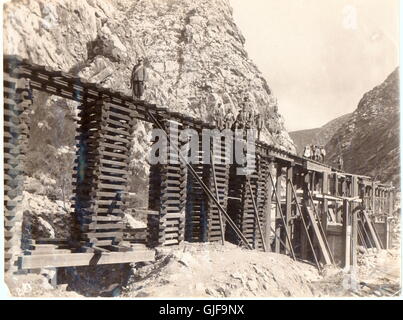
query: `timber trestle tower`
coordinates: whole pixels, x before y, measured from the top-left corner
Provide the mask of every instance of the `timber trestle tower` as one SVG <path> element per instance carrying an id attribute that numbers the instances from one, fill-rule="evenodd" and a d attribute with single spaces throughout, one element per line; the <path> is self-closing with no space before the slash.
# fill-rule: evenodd
<path id="1" fill-rule="evenodd" d="M 390 248 L 390 221 L 394 208 L 394 187 L 380 183 L 369 177 L 344 172 L 318 162 L 298 156 L 260 141 L 255 142 L 255 153 L 246 155 L 250 168 L 248 175 L 238 175 L 240 166 L 226 161 L 232 146 L 223 137 L 218 144 L 209 145 L 213 163 L 187 163 L 179 156 L 174 156 L 165 163 L 150 165 L 146 247 L 137 246 L 125 239 L 123 214 L 128 191 L 129 165 L 134 123 L 139 120 L 149 122 L 169 135 L 171 130 L 194 129 L 201 137 L 204 129 L 215 129 L 212 125 L 186 115 L 140 101 L 66 73 L 40 66 L 14 56 L 4 56 L 4 204 L 5 268 L 7 272 L 39 268 L 124 263 L 153 260 L 155 246 L 174 246 L 184 242 L 228 241 L 256 250 L 284 253 L 295 259 L 310 260 L 320 268 L 328 263 L 348 267 L 356 265 L 358 246 L 376 250 Z M 41 91 L 80 103 L 76 142 L 76 160 L 73 174 L 74 186 L 73 218 L 71 238 L 58 241 L 54 239 L 33 239 L 26 248 L 21 241 L 22 210 L 21 206 L 29 128 L 27 112 L 35 99 L 35 91 Z M 206 155 L 201 142 L 195 158 L 202 160 Z M 184 142 L 168 140 L 167 148 L 172 144 L 182 148 Z"/>

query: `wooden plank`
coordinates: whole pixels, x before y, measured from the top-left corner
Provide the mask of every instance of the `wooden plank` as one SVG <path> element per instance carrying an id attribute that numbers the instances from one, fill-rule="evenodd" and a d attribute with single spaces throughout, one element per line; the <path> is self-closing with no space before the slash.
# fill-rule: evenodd
<path id="1" fill-rule="evenodd" d="M 328 208 L 328 213 L 331 218 L 331 222 L 335 223 L 337 222 L 335 213 L 334 212 L 333 208 Z"/>
<path id="2" fill-rule="evenodd" d="M 86 242 L 86 244 L 99 246 L 108 246 L 113 244 L 114 240 L 100 240 L 93 238 L 95 239 L 91 239 L 90 243 Z"/>
<path id="3" fill-rule="evenodd" d="M 122 217 L 118 216 L 109 215 L 107 216 L 101 216 L 97 215 L 99 216 L 87 216 L 83 218 L 96 222 L 94 221 L 111 221 L 109 222 L 116 221 L 122 221 Z"/>
<path id="4" fill-rule="evenodd" d="M 122 203 L 124 202 L 115 199 L 107 200 L 93 199 L 89 199 L 91 200 L 83 201 L 72 201 L 73 204 L 77 203 L 75 202 L 80 203 L 85 209 L 85 206 L 83 205 L 90 206 L 109 206 L 113 208 L 116 208 L 124 204 Z"/>
<path id="5" fill-rule="evenodd" d="M 127 160 L 129 157 L 129 156 L 123 153 L 111 152 L 102 150 L 100 153 L 101 156 L 106 156 L 114 158 L 119 158 Z"/>
<path id="6" fill-rule="evenodd" d="M 167 240 L 163 242 L 163 245 L 170 245 L 179 244 L 179 241 L 176 239 L 170 239 L 172 240 Z"/>
<path id="7" fill-rule="evenodd" d="M 94 222 L 87 225 L 89 230 L 97 230 L 116 229 L 122 229 L 126 226 L 125 225 L 124 223 L 103 223 L 105 224 Z M 82 226 L 86 226 L 85 224 Z"/>
<path id="8" fill-rule="evenodd" d="M 326 264 L 332 264 L 332 262 L 328 251 L 321 233 L 320 231 L 317 223 L 320 223 L 320 221 L 316 222 L 316 221 L 313 215 L 311 208 L 305 206 L 305 208 L 307 212 L 312 226 L 317 240 L 321 249 L 321 253 L 322 253 Z"/>
<path id="9" fill-rule="evenodd" d="M 310 171 L 321 172 L 331 173 L 331 167 L 326 166 L 319 163 L 307 160 L 306 161 L 306 166 L 305 164 L 306 169 Z"/>
<path id="10" fill-rule="evenodd" d="M 381 250 L 381 245 L 379 240 L 376 234 L 374 227 L 372 223 L 372 221 L 369 217 L 367 212 L 365 211 L 367 210 L 362 210 L 363 216 L 369 228 L 369 230 L 371 234 L 371 236 L 375 243 L 377 250 Z"/>
<path id="11" fill-rule="evenodd" d="M 29 250 L 25 251 L 25 254 L 30 255 L 35 255 L 56 254 L 67 254 L 71 253 L 71 250 L 67 249 L 42 249 L 40 250 Z"/>
<path id="12" fill-rule="evenodd" d="M 129 263 L 151 261 L 155 261 L 155 252 L 152 250 L 133 250 L 135 251 L 121 252 L 110 252 L 106 254 L 101 253 L 97 254 L 91 253 L 81 253 L 59 254 L 38 255 L 22 256 L 21 268 L 24 269 L 49 268 L 54 267 L 88 266 L 121 263 Z"/>
<path id="13" fill-rule="evenodd" d="M 86 237 L 90 239 L 95 238 L 110 238 L 115 237 L 119 238 L 123 236 L 123 232 L 115 231 L 113 232 L 87 232 L 83 234 Z M 118 228 L 119 227 L 115 228 L 118 229 Z"/>

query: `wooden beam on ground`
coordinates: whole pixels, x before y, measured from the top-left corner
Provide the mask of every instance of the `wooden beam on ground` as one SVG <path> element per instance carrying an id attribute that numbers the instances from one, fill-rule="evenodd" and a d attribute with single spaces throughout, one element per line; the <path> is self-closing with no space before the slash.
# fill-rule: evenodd
<path id="1" fill-rule="evenodd" d="M 133 250 L 135 251 L 121 252 L 108 252 L 107 254 L 101 253 L 76 253 L 54 254 L 35 255 L 21 256 L 21 269 L 33 269 L 40 268 L 61 267 L 84 266 L 90 266 L 120 263 L 130 263 L 151 261 L 155 261 L 155 251 L 151 250 Z"/>

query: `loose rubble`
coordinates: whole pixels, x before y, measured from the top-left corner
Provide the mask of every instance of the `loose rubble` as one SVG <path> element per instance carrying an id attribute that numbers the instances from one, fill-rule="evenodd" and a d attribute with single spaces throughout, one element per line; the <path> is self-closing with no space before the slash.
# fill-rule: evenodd
<path id="1" fill-rule="evenodd" d="M 185 243 L 177 248 L 158 250 L 158 260 L 154 263 L 137 268 L 123 291 L 123 297 L 245 297 L 312 297 L 316 294 L 312 290 L 310 283 L 319 280 L 320 276 L 315 267 L 304 263 L 296 262 L 284 255 L 245 250 L 228 243 L 223 247 L 217 243 L 206 244 L 200 243 Z"/>

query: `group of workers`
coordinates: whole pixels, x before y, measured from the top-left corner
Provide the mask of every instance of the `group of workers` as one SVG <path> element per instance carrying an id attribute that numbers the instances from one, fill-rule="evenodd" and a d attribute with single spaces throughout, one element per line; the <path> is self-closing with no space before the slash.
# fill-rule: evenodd
<path id="1" fill-rule="evenodd" d="M 311 144 L 306 146 L 305 147 L 303 153 L 303 157 L 317 161 L 321 162 L 325 162 L 326 152 L 324 146 L 320 146 Z M 339 170 L 343 170 L 344 163 L 343 161 L 343 157 L 339 154 L 337 161 L 338 168 Z"/>
<path id="2" fill-rule="evenodd" d="M 221 129 L 241 130 L 256 129 L 258 134 L 258 138 L 260 141 L 260 135 L 264 125 L 264 120 L 261 114 L 255 114 L 254 109 L 247 95 L 243 100 L 237 116 L 235 117 L 231 109 L 225 110 L 225 109 L 221 102 L 218 102 L 214 109 L 212 118 L 217 128 Z M 145 83 L 148 79 L 148 75 L 147 70 L 144 64 L 144 59 L 140 56 L 132 71 L 130 83 L 130 87 L 133 91 L 133 98 L 142 101 L 145 87 Z M 311 144 L 304 147 L 303 156 L 306 158 L 321 162 L 325 162 L 326 152 L 324 146 Z M 339 155 L 338 162 L 338 166 L 341 171 L 343 168 L 343 158 Z"/>
<path id="3" fill-rule="evenodd" d="M 264 125 L 264 119 L 260 113 L 255 113 L 252 106 L 250 105 L 249 98 L 245 97 L 242 103 L 238 113 L 236 117 L 235 116 L 229 107 L 228 110 L 224 110 L 221 103 L 218 103 L 218 106 L 214 110 L 213 116 L 213 120 L 217 128 L 221 130 L 223 129 L 240 130 L 256 129 L 258 134 L 258 139 L 260 139 L 260 135 Z"/>
<path id="4" fill-rule="evenodd" d="M 255 114 L 254 109 L 246 95 L 242 102 L 238 115 L 235 117 L 231 109 L 225 110 L 224 106 L 220 102 L 215 106 L 212 119 L 219 130 L 226 129 L 233 129 L 231 130 L 239 129 L 243 130 L 252 129 L 256 129 L 258 134 L 258 139 L 260 139 L 260 134 L 263 128 L 264 120 L 261 114 Z M 148 74 L 144 64 L 144 60 L 141 56 L 137 61 L 137 62 L 132 71 L 130 83 L 130 87 L 132 90 L 134 99 L 142 100 L 144 94 L 145 84 L 148 79 Z"/>
<path id="5" fill-rule="evenodd" d="M 324 162 L 325 161 L 326 153 L 324 146 L 322 146 L 310 144 L 310 145 L 305 146 L 303 154 L 304 157 L 310 159 L 320 162 Z"/>

